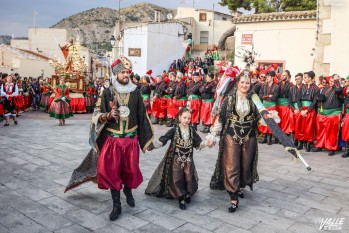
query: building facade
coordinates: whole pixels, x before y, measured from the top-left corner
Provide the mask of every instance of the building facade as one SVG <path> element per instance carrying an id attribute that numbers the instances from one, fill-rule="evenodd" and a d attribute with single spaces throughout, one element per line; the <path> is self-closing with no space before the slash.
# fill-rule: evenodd
<path id="1" fill-rule="evenodd" d="M 51 76 L 54 72 L 54 68 L 50 65 L 49 60 L 50 58 L 44 56 L 40 54 L 35 53 L 31 51 L 22 49 L 17 49 L 7 45 L 1 44 L 0 49 L 1 56 L 0 57 L 0 71 L 4 73 L 19 73 L 21 76 L 26 77 L 32 76 L 30 77 L 47 76 Z"/>
<path id="2" fill-rule="evenodd" d="M 212 10 L 198 9 L 182 7 L 177 8 L 177 14 L 174 18 L 181 21 L 192 18 L 194 20 L 190 20 L 187 26 L 193 37 L 193 48 L 197 50 L 205 50 L 208 48 L 212 49 L 214 45 L 217 45 L 221 35 L 233 26 L 232 22 L 232 16 L 227 14 L 222 13 Z"/>
<path id="3" fill-rule="evenodd" d="M 164 69 L 167 69 L 173 61 L 183 57 L 185 53 L 186 44 L 184 39 L 185 35 L 185 26 L 179 23 L 151 23 L 125 28 L 123 30 L 123 36 L 120 45 L 123 55 L 127 56 L 133 63 L 133 72 L 143 76 L 150 68 L 153 72 L 153 75 L 160 75 Z"/>
<path id="4" fill-rule="evenodd" d="M 325 0 L 318 0 L 318 12 L 317 25 L 318 25 L 316 37 L 316 44 L 314 68 L 317 73 L 327 75 L 338 74 L 342 77 L 347 77 L 349 73 L 347 58 L 349 53 L 349 27 L 347 23 L 349 20 L 349 2 L 346 0 L 335 0 L 331 1 Z"/>
<path id="5" fill-rule="evenodd" d="M 267 66 L 271 64 L 278 64 L 279 68 L 278 71 L 281 72 L 286 69 L 291 71 L 293 75 L 299 72 L 305 72 L 313 69 L 315 53 L 316 19 L 316 11 L 301 11 L 299 12 L 290 12 L 268 13 L 250 15 L 246 15 L 234 18 L 233 22 L 236 24 L 235 41 L 235 65 L 244 68 L 246 63 L 239 56 L 239 52 L 244 49 L 251 51 L 252 49 L 256 52 L 255 57 L 257 67 Z"/>

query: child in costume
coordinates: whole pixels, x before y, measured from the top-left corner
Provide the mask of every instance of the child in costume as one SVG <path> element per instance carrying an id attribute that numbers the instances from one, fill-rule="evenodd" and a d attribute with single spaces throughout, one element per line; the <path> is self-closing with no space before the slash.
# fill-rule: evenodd
<path id="1" fill-rule="evenodd" d="M 191 119 L 191 112 L 189 108 L 182 107 L 176 116 L 178 123 L 163 136 L 153 142 L 156 149 L 166 145 L 167 141 L 172 141 L 165 155 L 152 176 L 145 191 L 146 194 L 153 195 L 160 197 L 164 196 L 168 198 L 174 198 L 178 199 L 180 209 L 185 210 L 186 206 L 185 203 L 189 204 L 191 201 L 191 196 L 198 190 L 198 178 L 193 158 L 193 148 L 200 149 L 210 145 L 203 141 L 201 139 L 194 128 L 190 125 Z"/>

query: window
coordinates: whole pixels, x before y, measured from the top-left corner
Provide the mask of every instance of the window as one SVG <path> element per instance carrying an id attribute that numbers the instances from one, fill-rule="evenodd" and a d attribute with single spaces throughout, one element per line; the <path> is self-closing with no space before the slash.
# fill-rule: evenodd
<path id="1" fill-rule="evenodd" d="M 207 21 L 207 14 L 205 13 L 200 13 L 199 16 L 199 21 L 203 22 L 201 21 Z"/>
<path id="2" fill-rule="evenodd" d="M 204 44 L 208 45 L 209 32 L 207 31 L 200 31 L 200 44 Z"/>
<path id="3" fill-rule="evenodd" d="M 222 21 L 227 21 L 227 18 L 226 17 L 222 17 Z"/>

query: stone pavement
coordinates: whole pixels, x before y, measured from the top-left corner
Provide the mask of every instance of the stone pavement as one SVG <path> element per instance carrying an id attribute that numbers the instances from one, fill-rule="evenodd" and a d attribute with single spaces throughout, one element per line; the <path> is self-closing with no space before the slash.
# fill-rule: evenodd
<path id="1" fill-rule="evenodd" d="M 260 181 L 256 183 L 254 191 L 245 191 L 245 199 L 240 199 L 240 204 L 236 213 L 230 214 L 227 211 L 229 201 L 228 194 L 224 191 L 213 191 L 208 188 L 217 155 L 217 147 L 195 152 L 194 156 L 199 178 L 199 190 L 194 196 L 186 211 L 179 210 L 177 201 L 147 196 L 144 191 L 148 181 L 165 152 L 167 147 L 142 154 L 140 164 L 144 179 L 143 183 L 134 193 L 137 207 L 131 208 L 125 204 L 125 198 L 122 193 L 122 214 L 116 222 L 110 222 L 108 217 L 112 206 L 110 192 L 97 189 L 95 184 L 87 184 L 67 193 L 62 192 L 74 168 L 78 166 L 89 149 L 88 143 L 89 115 L 76 115 L 67 121 L 67 125 L 59 128 L 57 120 L 49 119 L 48 115 L 41 112 L 27 112 L 20 117 L 18 126 L 3 127 L 3 121 L 0 126 L 0 233 L 15 232 L 35 233 L 40 232 L 74 233 L 91 232 L 109 233 L 114 232 L 219 232 L 264 232 L 319 232 L 321 220 L 327 218 L 344 218 L 341 232 L 349 232 L 349 160 L 341 158 L 338 152 L 334 157 L 328 157 L 326 151 L 313 154 L 304 152 L 304 157 L 314 170 L 308 172 L 301 163 L 294 163 L 291 155 L 285 152 L 281 145 L 259 145 L 259 168 Z M 155 126 L 157 138 L 169 129 L 164 126 Z"/>

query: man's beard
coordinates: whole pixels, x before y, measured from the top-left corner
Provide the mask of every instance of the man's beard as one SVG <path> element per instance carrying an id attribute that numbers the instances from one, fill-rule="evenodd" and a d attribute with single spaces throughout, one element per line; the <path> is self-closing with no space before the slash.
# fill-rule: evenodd
<path id="1" fill-rule="evenodd" d="M 129 78 L 120 78 L 122 79 L 118 78 L 117 77 L 117 82 L 122 85 L 127 85 L 129 82 Z"/>

